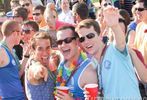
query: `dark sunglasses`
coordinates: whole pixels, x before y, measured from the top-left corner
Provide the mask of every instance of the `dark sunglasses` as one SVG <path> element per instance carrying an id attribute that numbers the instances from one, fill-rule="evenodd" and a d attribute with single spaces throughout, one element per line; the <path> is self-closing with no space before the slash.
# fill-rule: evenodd
<path id="1" fill-rule="evenodd" d="M 39 16 L 41 14 L 39 13 L 33 13 L 33 16 Z"/>
<path id="2" fill-rule="evenodd" d="M 26 29 L 22 29 L 21 33 L 22 32 L 23 33 L 24 32 L 26 34 L 30 34 L 30 31 L 32 30 Z"/>
<path id="3" fill-rule="evenodd" d="M 27 7 L 31 4 L 29 3 L 25 3 L 27 4 L 23 4 L 22 7 L 28 6 Z"/>
<path id="4" fill-rule="evenodd" d="M 102 6 L 107 7 L 109 5 L 113 5 L 110 3 L 104 3 L 104 5 Z"/>
<path id="5" fill-rule="evenodd" d="M 91 39 L 95 37 L 95 34 L 94 33 L 90 33 L 85 36 L 89 39 Z M 85 37 L 80 37 L 79 39 L 79 43 L 80 41 L 81 43 L 85 41 Z"/>
<path id="6" fill-rule="evenodd" d="M 137 11 L 141 12 L 145 10 L 147 10 L 146 8 L 135 8 L 135 11 Z"/>
<path id="7" fill-rule="evenodd" d="M 74 40 L 77 38 L 75 37 L 67 37 L 69 38 L 65 38 L 64 40 L 59 40 L 57 41 L 57 45 L 62 45 L 63 42 L 67 44 L 71 43 L 73 39 Z"/>

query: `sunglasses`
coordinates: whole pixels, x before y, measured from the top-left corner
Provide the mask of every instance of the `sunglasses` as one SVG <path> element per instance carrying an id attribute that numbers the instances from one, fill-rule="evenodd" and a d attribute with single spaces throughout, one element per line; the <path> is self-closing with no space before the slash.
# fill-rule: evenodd
<path id="1" fill-rule="evenodd" d="M 95 37 L 95 34 L 94 33 L 90 33 L 85 36 L 89 39 L 91 39 Z M 79 39 L 79 43 L 80 41 L 81 43 L 85 41 L 85 37 L 80 37 Z"/>
<path id="2" fill-rule="evenodd" d="M 59 40 L 57 41 L 57 45 L 62 45 L 63 42 L 67 44 L 71 43 L 73 39 L 74 40 L 77 38 L 75 37 L 67 37 L 69 38 L 65 38 L 64 40 Z"/>
<path id="3" fill-rule="evenodd" d="M 26 34 L 30 34 L 30 31 L 33 31 L 29 29 L 22 29 L 21 33 L 22 32 L 23 33 L 24 32 Z"/>
<path id="4" fill-rule="evenodd" d="M 145 10 L 147 10 L 146 8 L 135 8 L 135 11 L 137 11 L 141 12 Z"/>
<path id="5" fill-rule="evenodd" d="M 39 13 L 33 13 L 33 16 L 39 16 L 41 14 Z"/>
<path id="6" fill-rule="evenodd" d="M 25 6 L 27 7 L 31 4 L 27 3 L 25 4 L 23 4 L 22 7 L 26 7 Z"/>
<path id="7" fill-rule="evenodd" d="M 107 7 L 109 4 L 111 6 L 113 4 L 109 3 L 104 3 L 104 5 L 102 6 Z"/>

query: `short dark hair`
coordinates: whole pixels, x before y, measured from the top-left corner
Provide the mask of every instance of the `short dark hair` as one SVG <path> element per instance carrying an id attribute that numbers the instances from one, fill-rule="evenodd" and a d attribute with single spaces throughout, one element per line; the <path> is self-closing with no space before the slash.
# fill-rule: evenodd
<path id="1" fill-rule="evenodd" d="M 119 9 L 119 13 L 125 20 L 127 25 L 131 24 L 130 23 L 130 16 L 127 10 L 123 9 Z"/>
<path id="2" fill-rule="evenodd" d="M 63 26 L 59 28 L 58 31 L 69 29 L 72 30 L 73 34 L 74 37 L 78 38 L 78 35 L 76 31 L 75 32 L 75 27 L 73 26 Z"/>
<path id="3" fill-rule="evenodd" d="M 22 17 L 23 21 L 28 19 L 28 12 L 26 8 L 19 6 L 15 8 L 14 9 L 13 11 L 14 15 L 12 16 L 17 16 Z"/>
<path id="4" fill-rule="evenodd" d="M 147 0 L 137 0 L 136 3 L 143 3 L 144 8 L 147 8 Z"/>
<path id="5" fill-rule="evenodd" d="M 36 22 L 31 20 L 26 20 L 28 21 L 23 22 L 23 25 L 30 25 L 33 29 L 35 32 L 39 31 L 39 27 L 37 23 Z"/>
<path id="6" fill-rule="evenodd" d="M 36 45 L 36 41 L 39 39 L 48 39 L 49 40 L 51 45 L 52 45 L 52 40 L 50 36 L 47 32 L 37 32 L 33 37 L 31 40 L 31 46 L 35 51 Z"/>
<path id="7" fill-rule="evenodd" d="M 89 14 L 87 5 L 84 3 L 76 3 L 73 7 L 73 8 L 76 14 L 77 13 L 79 15 L 82 20 L 87 19 Z"/>
<path id="8" fill-rule="evenodd" d="M 43 13 L 44 15 L 45 7 L 41 5 L 36 5 L 38 6 L 35 6 L 33 10 L 40 10 L 42 15 Z"/>
<path id="9" fill-rule="evenodd" d="M 90 28 L 92 25 L 94 29 L 97 33 L 99 37 L 100 33 L 100 27 L 97 21 L 96 21 L 92 19 L 86 19 L 82 21 L 81 21 L 76 28 L 76 32 L 78 32 L 79 29 L 84 28 Z"/>

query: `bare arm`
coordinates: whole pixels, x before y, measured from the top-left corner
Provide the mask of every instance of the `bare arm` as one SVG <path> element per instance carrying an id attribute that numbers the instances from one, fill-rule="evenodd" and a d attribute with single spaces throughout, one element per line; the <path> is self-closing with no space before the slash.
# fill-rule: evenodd
<path id="1" fill-rule="evenodd" d="M 96 85 L 98 82 L 98 80 L 96 68 L 92 65 L 94 64 L 89 64 L 89 65 L 83 74 L 81 78 L 84 78 L 82 79 L 81 80 L 85 79 L 84 80 L 84 84 L 81 84 L 82 88 L 83 87 L 87 84 L 95 83 Z"/>
<path id="2" fill-rule="evenodd" d="M 132 30 L 129 32 L 128 41 L 129 46 L 133 46 L 134 44 L 136 33 L 134 30 Z"/>
<path id="3" fill-rule="evenodd" d="M 2 48 L 0 48 L 0 67 L 3 67 L 9 63 L 9 59 L 7 55 L 5 50 Z"/>
<path id="4" fill-rule="evenodd" d="M 105 8 L 103 14 L 104 12 L 104 19 L 106 23 L 107 26 L 111 28 L 113 32 L 114 40 L 116 47 L 118 50 L 123 51 L 125 48 L 126 43 L 125 40 L 125 34 L 122 30 L 120 26 L 118 20 L 119 22 L 119 14 L 118 9 L 113 7 L 114 6 L 109 6 Z"/>
<path id="5" fill-rule="evenodd" d="M 30 57 L 29 58 L 30 54 L 30 48 L 31 50 L 30 45 L 26 46 L 27 47 L 23 46 L 24 53 L 23 54 L 23 58 L 21 62 L 21 68 L 19 72 L 20 78 L 24 73 L 24 71 L 26 67 L 27 62 Z M 25 48 L 26 48 L 26 49 L 25 50 Z M 27 56 L 29 57 L 26 57 Z"/>
<path id="6" fill-rule="evenodd" d="M 141 80 L 142 81 L 146 83 L 147 83 L 147 68 L 146 67 L 141 61 L 138 57 L 136 53 L 132 50 L 129 50 L 131 56 L 134 66 L 136 69 L 139 76 Z"/>

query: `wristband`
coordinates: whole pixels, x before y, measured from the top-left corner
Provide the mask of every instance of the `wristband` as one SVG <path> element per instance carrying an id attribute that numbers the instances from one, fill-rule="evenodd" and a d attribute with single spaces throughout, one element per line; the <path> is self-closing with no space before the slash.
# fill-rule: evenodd
<path id="1" fill-rule="evenodd" d="M 24 55 L 25 58 L 29 58 L 31 56 L 27 55 Z"/>

